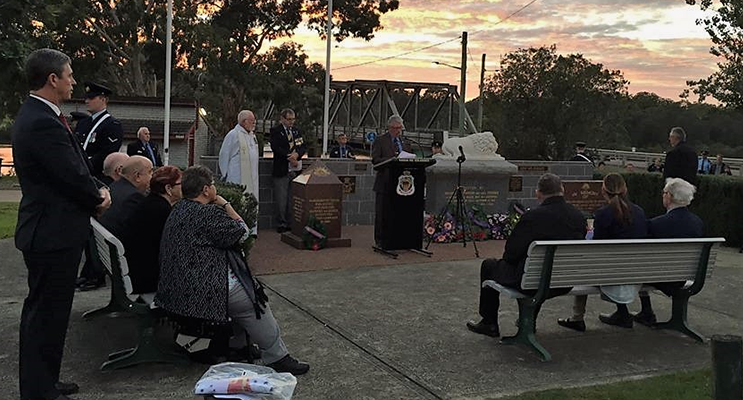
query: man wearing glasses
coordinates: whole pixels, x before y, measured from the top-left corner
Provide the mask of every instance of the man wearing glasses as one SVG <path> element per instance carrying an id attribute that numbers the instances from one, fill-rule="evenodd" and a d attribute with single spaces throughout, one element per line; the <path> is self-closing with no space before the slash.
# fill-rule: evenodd
<path id="1" fill-rule="evenodd" d="M 388 120 L 388 128 L 387 133 L 381 135 L 373 142 L 372 151 L 372 163 L 375 165 L 391 158 L 397 157 L 401 152 L 412 152 L 410 144 L 405 142 L 402 137 L 402 133 L 404 129 L 403 119 L 397 115 L 393 115 Z M 389 179 L 389 170 L 385 168 L 377 172 L 373 189 L 375 193 L 375 223 L 374 231 L 375 243 L 377 247 L 381 247 L 383 220 L 383 205 L 387 198 L 387 187 Z"/>
<path id="2" fill-rule="evenodd" d="M 307 151 L 301 135 L 294 125 L 296 119 L 295 112 L 287 107 L 280 112 L 280 124 L 270 129 L 270 143 L 273 154 L 273 168 L 274 196 L 276 203 L 276 231 L 282 233 L 290 230 L 290 187 L 292 179 L 302 170 L 301 159 Z"/>

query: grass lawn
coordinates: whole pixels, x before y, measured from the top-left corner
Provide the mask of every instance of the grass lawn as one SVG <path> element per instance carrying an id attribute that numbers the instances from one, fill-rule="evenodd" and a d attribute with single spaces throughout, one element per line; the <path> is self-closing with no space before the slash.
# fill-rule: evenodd
<path id="1" fill-rule="evenodd" d="M 646 399 L 661 400 L 704 400 L 712 398 L 711 390 L 711 371 L 707 369 L 698 371 L 684 372 L 632 381 L 627 381 L 609 384 L 578 388 L 560 389 L 526 393 L 518 396 L 504 398 L 504 400 L 642 400 Z"/>
<path id="2" fill-rule="evenodd" d="M 0 239 L 10 238 L 14 236 L 16 226 L 18 209 L 18 203 L 4 202 L 0 202 Z"/>

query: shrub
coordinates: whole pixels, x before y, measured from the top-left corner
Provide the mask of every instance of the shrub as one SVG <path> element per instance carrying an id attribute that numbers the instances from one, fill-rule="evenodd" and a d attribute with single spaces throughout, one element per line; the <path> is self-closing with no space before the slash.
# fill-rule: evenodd
<path id="1" fill-rule="evenodd" d="M 245 187 L 237 184 L 221 181 L 214 181 L 217 188 L 217 193 L 230 203 L 237 213 L 241 216 L 248 227 L 252 229 L 256 225 L 258 201 L 252 193 L 244 194 Z M 247 258 L 249 257 L 249 253 L 254 243 L 254 239 L 252 237 L 245 241 L 243 249 Z"/>

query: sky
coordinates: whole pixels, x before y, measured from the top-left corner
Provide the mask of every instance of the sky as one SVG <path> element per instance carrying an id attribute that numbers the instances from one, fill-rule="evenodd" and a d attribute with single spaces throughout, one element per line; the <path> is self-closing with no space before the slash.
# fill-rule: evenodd
<path id="1" fill-rule="evenodd" d="M 335 81 L 361 79 L 448 83 L 459 86 L 460 72 L 450 67 L 435 65 L 433 61 L 459 66 L 461 62 L 461 32 L 468 31 L 467 101 L 477 97 L 480 76 L 481 54 L 486 54 L 486 73 L 498 68 L 500 57 L 509 52 L 522 48 L 556 45 L 558 54 L 578 53 L 610 70 L 621 70 L 629 82 L 629 93 L 652 92 L 669 99 L 678 100 L 687 80 L 705 78 L 716 70 L 715 57 L 709 54 L 710 40 L 704 29 L 694 22 L 705 14 L 696 6 L 688 6 L 684 0 L 497 0 L 401 0 L 399 9 L 382 16 L 382 28 L 371 41 L 351 39 L 333 45 L 331 63 L 331 73 Z M 307 30 L 301 30 L 291 39 L 303 46 L 311 61 L 325 65 L 325 42 Z M 507 20 L 506 18 L 529 3 L 533 3 Z M 447 42 L 427 49 L 421 48 Z"/>

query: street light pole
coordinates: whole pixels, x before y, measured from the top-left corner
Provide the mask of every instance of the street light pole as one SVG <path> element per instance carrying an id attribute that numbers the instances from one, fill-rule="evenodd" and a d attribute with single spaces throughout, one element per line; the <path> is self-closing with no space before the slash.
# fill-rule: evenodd
<path id="1" fill-rule="evenodd" d="M 330 72 L 331 64 L 332 29 L 333 0 L 328 0 L 328 18 L 326 30 L 326 63 L 325 67 L 326 71 L 325 76 L 324 102 L 323 131 L 323 146 L 322 157 L 324 158 L 328 156 L 328 142 L 330 121 L 329 120 L 329 112 L 330 84 L 331 76 Z"/>
<path id="2" fill-rule="evenodd" d="M 486 54 L 482 53 L 481 67 L 480 80 L 479 93 L 478 116 L 478 127 L 479 131 L 483 131 L 483 109 L 484 99 L 483 101 L 484 86 L 485 66 Z"/>
<path id="3" fill-rule="evenodd" d="M 459 102 L 460 109 L 459 116 L 459 131 L 460 136 L 464 136 L 466 132 L 465 127 L 466 103 L 465 104 L 466 88 L 467 52 L 467 41 L 468 35 L 466 31 L 462 33 L 462 55 L 460 73 L 461 71 Z"/>

